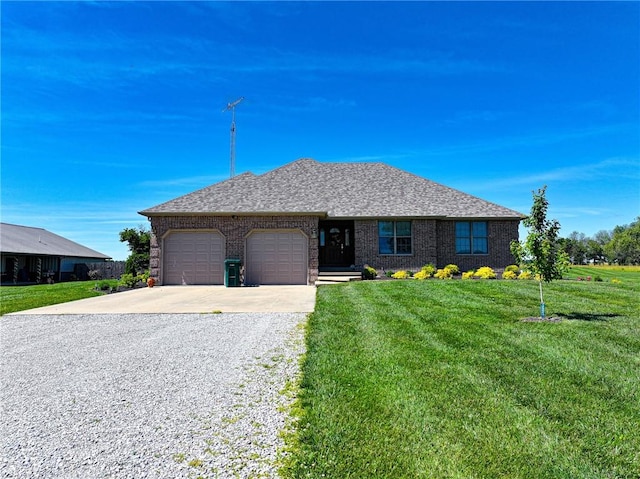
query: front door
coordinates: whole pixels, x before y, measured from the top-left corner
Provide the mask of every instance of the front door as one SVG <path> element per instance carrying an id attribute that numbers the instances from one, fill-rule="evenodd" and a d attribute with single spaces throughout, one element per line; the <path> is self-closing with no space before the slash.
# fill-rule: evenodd
<path id="1" fill-rule="evenodd" d="M 353 221 L 321 221 L 319 224 L 319 253 L 320 266 L 337 267 L 348 267 L 352 265 L 354 261 L 354 252 Z"/>

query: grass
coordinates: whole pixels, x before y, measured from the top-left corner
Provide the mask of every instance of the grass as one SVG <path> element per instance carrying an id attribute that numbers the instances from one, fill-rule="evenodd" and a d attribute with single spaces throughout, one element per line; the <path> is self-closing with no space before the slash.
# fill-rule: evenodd
<path id="1" fill-rule="evenodd" d="M 611 279 L 615 279 L 640 282 L 640 266 L 627 266 L 600 265 L 596 266 L 572 266 L 569 272 L 565 276 L 566 278 L 573 279 L 580 277 L 585 278 L 591 276 L 592 278 L 599 276 L 605 281 L 610 281 Z"/>
<path id="2" fill-rule="evenodd" d="M 71 282 L 24 286 L 0 286 L 0 315 L 45 306 L 67 302 L 101 295 L 102 293 L 94 290 L 96 281 L 85 281 L 83 282 Z"/>
<path id="3" fill-rule="evenodd" d="M 282 472 L 286 477 L 304 478 L 636 478 L 640 476 L 640 331 L 639 280 L 618 274 L 623 283 L 560 281 L 545 286 L 548 315 L 572 318 L 557 323 L 521 322 L 520 318 L 538 314 L 538 287 L 535 281 L 371 281 L 319 287 L 316 311 L 310 316 L 307 352 L 299 394 L 300 416 L 292 454 Z"/>

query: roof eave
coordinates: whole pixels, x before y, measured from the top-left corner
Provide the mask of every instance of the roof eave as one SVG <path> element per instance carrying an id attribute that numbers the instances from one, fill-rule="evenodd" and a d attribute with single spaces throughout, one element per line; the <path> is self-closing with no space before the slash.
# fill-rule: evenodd
<path id="1" fill-rule="evenodd" d="M 266 211 L 248 212 L 242 211 L 220 212 L 157 212 L 141 211 L 137 213 L 148 218 L 157 217 L 168 217 L 183 216 L 192 217 L 205 216 L 212 217 L 216 216 L 231 217 L 235 216 L 239 217 L 258 216 L 312 216 L 325 217 L 329 214 L 325 211 L 292 211 Z"/>

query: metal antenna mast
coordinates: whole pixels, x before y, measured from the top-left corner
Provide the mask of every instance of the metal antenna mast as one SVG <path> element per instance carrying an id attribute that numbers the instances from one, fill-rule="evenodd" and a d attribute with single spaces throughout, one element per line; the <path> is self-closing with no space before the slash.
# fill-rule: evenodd
<path id="1" fill-rule="evenodd" d="M 235 108 L 240 102 L 244 100 L 244 97 L 240 97 L 240 98 L 233 102 L 228 103 L 225 109 L 223 109 L 223 112 L 230 111 L 232 112 L 232 117 L 230 133 L 230 178 L 235 176 L 235 117 Z"/>

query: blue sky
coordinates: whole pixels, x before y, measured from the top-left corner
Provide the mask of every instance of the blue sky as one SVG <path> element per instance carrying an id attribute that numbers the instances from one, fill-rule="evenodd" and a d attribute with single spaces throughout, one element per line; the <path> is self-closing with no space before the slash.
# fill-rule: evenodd
<path id="1" fill-rule="evenodd" d="M 548 184 L 549 216 L 560 220 L 564 237 L 576 230 L 588 235 L 632 222 L 640 213 L 640 7 L 639 2 L 304 2 L 1 2 L 2 222 L 42 227 L 121 260 L 129 254 L 117 235 L 123 228 L 149 224 L 136 212 L 229 177 L 229 130 L 231 114 L 221 112 L 228 102 L 245 96 L 237 111 L 236 172 L 262 173 L 305 156 L 321 161 L 381 161 L 527 214 L 533 190 Z"/>

